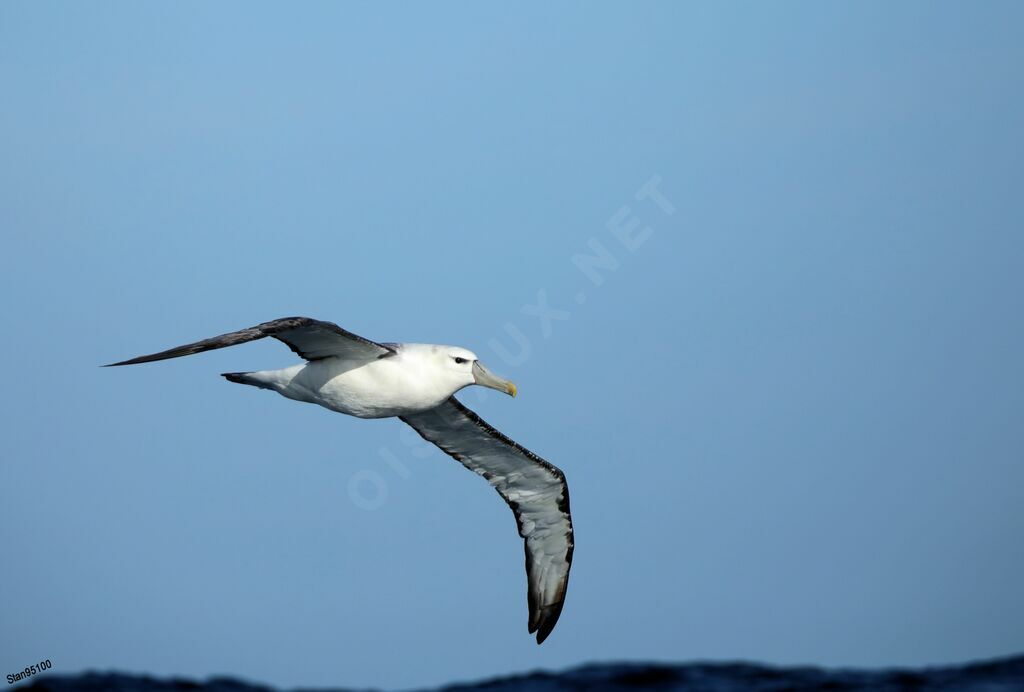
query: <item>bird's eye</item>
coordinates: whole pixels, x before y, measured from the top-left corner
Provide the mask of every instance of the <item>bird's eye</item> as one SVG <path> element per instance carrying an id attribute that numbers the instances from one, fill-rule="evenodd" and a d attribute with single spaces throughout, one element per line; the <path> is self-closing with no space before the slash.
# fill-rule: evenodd
<path id="1" fill-rule="evenodd" d="M 454 361 L 458 364 L 463 364 L 467 362 L 467 359 L 460 357 L 454 357 Z"/>

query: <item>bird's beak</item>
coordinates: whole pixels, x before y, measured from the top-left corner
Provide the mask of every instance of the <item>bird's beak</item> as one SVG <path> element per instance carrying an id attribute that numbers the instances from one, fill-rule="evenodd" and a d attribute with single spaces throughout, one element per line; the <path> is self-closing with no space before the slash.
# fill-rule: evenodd
<path id="1" fill-rule="evenodd" d="M 474 376 L 475 383 L 484 386 L 489 387 L 508 394 L 515 398 L 517 392 L 517 388 L 515 384 L 496 375 L 491 372 L 478 361 L 474 361 L 472 368 Z"/>

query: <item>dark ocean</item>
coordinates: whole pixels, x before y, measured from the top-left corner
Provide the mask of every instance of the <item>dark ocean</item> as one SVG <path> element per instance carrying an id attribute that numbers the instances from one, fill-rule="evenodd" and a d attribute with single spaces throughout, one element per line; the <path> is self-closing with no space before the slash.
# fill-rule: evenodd
<path id="1" fill-rule="evenodd" d="M 777 667 L 745 663 L 697 663 L 675 664 L 621 663 L 590 664 L 560 672 L 538 672 L 432 688 L 449 692 L 513 692 L 561 692 L 595 690 L 612 692 L 631 690 L 732 692 L 773 692 L 815 690 L 857 690 L 882 692 L 907 690 L 942 691 L 1024 692 L 1024 660 L 1023 656 L 960 665 L 911 669 L 862 670 L 858 669 L 826 669 L 811 667 Z M 41 692 L 274 692 L 275 688 L 227 678 L 213 678 L 204 682 L 184 679 L 158 679 L 144 676 L 92 672 L 71 676 L 41 674 L 8 689 Z M 339 692 L 350 688 L 331 688 Z"/>

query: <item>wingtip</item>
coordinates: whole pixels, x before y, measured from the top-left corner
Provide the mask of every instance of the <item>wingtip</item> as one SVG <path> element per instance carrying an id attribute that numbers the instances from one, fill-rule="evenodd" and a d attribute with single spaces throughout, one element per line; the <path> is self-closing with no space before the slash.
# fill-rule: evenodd
<path id="1" fill-rule="evenodd" d="M 532 634 L 536 631 L 536 639 L 538 646 L 546 640 L 553 630 L 560 616 L 562 608 L 562 603 L 558 603 L 550 606 L 543 607 L 538 609 L 534 612 L 528 627 L 528 631 Z"/>
<path id="2" fill-rule="evenodd" d="M 160 356 L 163 354 L 154 354 L 152 355 L 140 356 L 126 360 L 103 365 L 100 367 L 114 367 L 148 363 L 164 359 L 156 356 Z"/>
<path id="3" fill-rule="evenodd" d="M 541 644 L 546 640 L 553 630 L 557 619 L 543 622 L 537 631 L 536 636 L 536 641 L 539 646 Z"/>

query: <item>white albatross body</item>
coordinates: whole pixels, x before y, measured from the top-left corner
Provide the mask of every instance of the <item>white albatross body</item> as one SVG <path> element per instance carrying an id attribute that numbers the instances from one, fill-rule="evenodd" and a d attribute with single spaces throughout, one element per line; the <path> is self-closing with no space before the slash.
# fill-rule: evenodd
<path id="1" fill-rule="evenodd" d="M 392 344 L 396 354 L 389 357 L 370 360 L 346 357 L 330 357 L 282 369 L 246 373 L 245 383 L 273 390 L 290 399 L 317 404 L 334 411 L 362 418 L 382 418 L 414 414 L 435 408 L 447 400 L 457 390 L 475 382 L 466 375 L 473 369 L 467 364 L 477 361 L 475 354 L 463 348 L 424 344 Z M 460 357 L 468 361 L 460 368 L 453 358 Z"/>
<path id="2" fill-rule="evenodd" d="M 330 323 L 299 316 L 276 320 L 187 345 L 113 364 L 118 366 L 144 363 L 179 357 L 272 337 L 284 343 L 307 362 L 282 369 L 222 374 L 230 381 L 275 391 L 289 399 L 317 404 L 331 410 L 360 418 L 398 417 L 422 436 L 469 469 L 484 477 L 511 507 L 525 543 L 530 633 L 536 632 L 539 644 L 550 634 L 562 611 L 574 545 L 568 490 L 564 475 L 558 468 L 501 434 L 454 398 L 456 391 L 476 383 L 516 396 L 516 385 L 491 373 L 472 352 L 462 348 L 441 345 L 380 343 L 365 339 Z"/>

